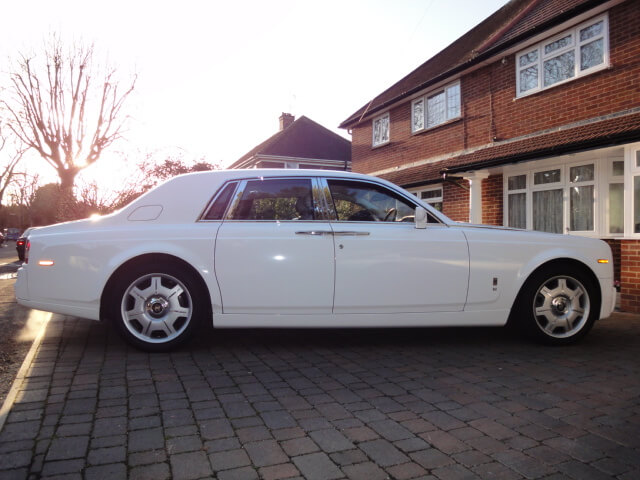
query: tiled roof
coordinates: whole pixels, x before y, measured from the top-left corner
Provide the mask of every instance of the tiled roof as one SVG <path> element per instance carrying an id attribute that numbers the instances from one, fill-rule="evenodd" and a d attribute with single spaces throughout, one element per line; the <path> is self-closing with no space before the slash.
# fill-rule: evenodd
<path id="1" fill-rule="evenodd" d="M 264 155 L 288 157 L 347 161 L 351 161 L 351 145 L 350 141 L 331 131 L 305 116 L 301 116 L 285 129 L 278 132 L 252 149 L 227 168 L 235 168 L 250 158 L 259 155 Z"/>
<path id="2" fill-rule="evenodd" d="M 365 116 L 381 110 L 398 101 L 487 59 L 539 33 L 601 4 L 607 0 L 512 0 L 504 6 L 461 37 L 365 105 L 342 122 L 340 128 L 346 128 L 352 126 Z"/>
<path id="3" fill-rule="evenodd" d="M 441 179 L 443 172 L 454 173 L 470 171 L 524 161 L 566 154 L 584 150 L 640 140 L 640 113 L 618 116 L 569 128 L 543 133 L 512 141 L 492 145 L 442 161 L 394 171 L 378 176 L 406 187 L 435 182 Z"/>

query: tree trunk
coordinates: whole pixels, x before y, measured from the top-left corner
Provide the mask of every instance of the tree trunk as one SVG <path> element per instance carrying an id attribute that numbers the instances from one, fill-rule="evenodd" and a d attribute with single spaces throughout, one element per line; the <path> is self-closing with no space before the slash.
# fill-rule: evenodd
<path id="1" fill-rule="evenodd" d="M 59 169 L 58 174 L 60 178 L 60 189 L 57 208 L 57 221 L 62 222 L 76 219 L 76 202 L 73 190 L 75 177 L 79 171 L 75 169 Z"/>

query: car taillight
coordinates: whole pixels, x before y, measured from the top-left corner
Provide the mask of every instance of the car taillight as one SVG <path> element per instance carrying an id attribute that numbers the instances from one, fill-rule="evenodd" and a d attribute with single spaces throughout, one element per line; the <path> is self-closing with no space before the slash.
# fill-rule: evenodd
<path id="1" fill-rule="evenodd" d="M 17 245 L 20 246 L 24 245 L 25 242 L 20 240 L 18 242 L 17 240 Z"/>
<path id="2" fill-rule="evenodd" d="M 25 250 L 24 263 L 27 264 L 28 264 L 29 252 L 31 245 L 30 241 L 27 240 Z"/>

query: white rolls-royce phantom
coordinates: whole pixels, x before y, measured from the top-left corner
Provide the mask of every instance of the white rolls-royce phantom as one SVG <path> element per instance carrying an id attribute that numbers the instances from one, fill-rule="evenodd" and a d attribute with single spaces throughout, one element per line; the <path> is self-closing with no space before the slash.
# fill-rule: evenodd
<path id="1" fill-rule="evenodd" d="M 39 228 L 29 236 L 24 265 L 19 269 L 15 289 L 18 303 L 36 309 L 95 320 L 110 320 L 129 343 L 148 351 L 168 350 L 187 340 L 201 323 L 217 327 L 372 327 L 497 326 L 512 323 L 536 339 L 557 344 L 570 343 L 586 335 L 597 319 L 609 316 L 615 303 L 611 249 L 598 239 L 456 223 L 410 193 L 382 179 L 347 172 L 267 169 L 219 171 L 182 175 L 165 182 L 111 215 Z"/>

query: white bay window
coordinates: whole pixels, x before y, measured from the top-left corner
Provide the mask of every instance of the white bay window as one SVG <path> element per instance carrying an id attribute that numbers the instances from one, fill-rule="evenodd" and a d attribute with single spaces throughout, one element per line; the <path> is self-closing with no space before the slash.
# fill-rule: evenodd
<path id="1" fill-rule="evenodd" d="M 569 233 L 600 237 L 640 236 L 640 145 L 636 145 L 634 150 L 627 146 L 580 153 L 570 156 L 530 162 L 507 167 L 503 170 L 504 214 L 504 226 L 523 228 L 555 233 Z M 632 175 L 625 177 L 625 157 L 630 166 Z M 625 219 L 628 223 L 625 229 Z"/>

